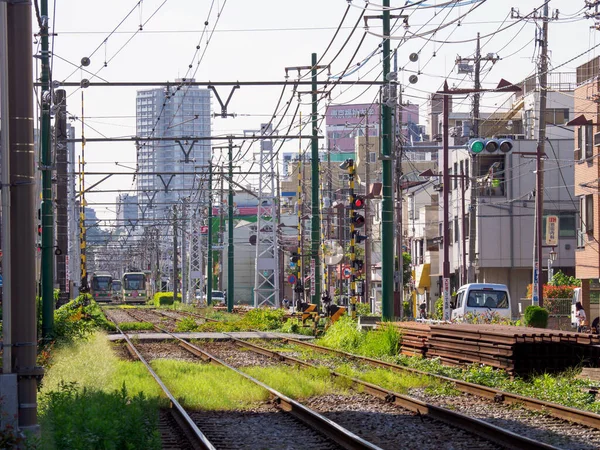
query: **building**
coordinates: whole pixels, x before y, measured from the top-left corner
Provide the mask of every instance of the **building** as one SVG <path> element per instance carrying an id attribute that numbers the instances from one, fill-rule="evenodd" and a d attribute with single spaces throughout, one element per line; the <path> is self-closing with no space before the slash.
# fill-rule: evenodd
<path id="1" fill-rule="evenodd" d="M 379 122 L 380 113 L 378 104 L 353 104 L 347 105 L 328 106 L 326 113 L 326 120 L 327 148 L 338 153 L 353 153 L 355 146 L 355 138 L 359 136 L 365 136 L 368 126 L 370 138 L 379 136 Z"/>
<path id="2" fill-rule="evenodd" d="M 576 68 L 575 109 L 578 115 L 570 121 L 574 128 L 575 198 L 579 203 L 580 213 L 577 225 L 576 277 L 582 280 L 583 305 L 590 322 L 600 315 L 600 247 L 599 243 L 600 235 L 600 198 L 599 194 L 600 166 L 598 159 L 600 141 L 599 137 L 600 107 L 598 100 L 600 92 L 600 56 Z"/>
<path id="3" fill-rule="evenodd" d="M 211 133 L 211 97 L 210 90 L 188 85 L 182 80 L 178 79 L 179 87 L 175 90 L 168 88 L 160 88 L 138 91 L 136 99 L 136 135 L 142 137 L 173 138 L 173 140 L 153 141 L 144 141 L 139 144 L 137 150 L 137 162 L 140 173 L 137 177 L 138 199 L 140 210 L 145 212 L 145 218 L 153 219 L 166 217 L 168 207 L 181 199 L 195 195 L 201 184 L 207 182 L 207 178 L 193 174 L 207 169 L 211 156 L 210 141 L 194 139 L 200 137 L 209 137 Z"/>
<path id="4" fill-rule="evenodd" d="M 139 216 L 138 211 L 138 197 L 130 194 L 121 194 L 117 197 L 116 206 L 116 210 L 117 214 L 116 218 L 118 227 L 123 227 L 136 224 Z"/>

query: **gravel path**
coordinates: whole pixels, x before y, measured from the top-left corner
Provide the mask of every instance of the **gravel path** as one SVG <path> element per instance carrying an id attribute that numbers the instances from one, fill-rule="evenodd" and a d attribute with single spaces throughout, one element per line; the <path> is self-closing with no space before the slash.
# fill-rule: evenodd
<path id="1" fill-rule="evenodd" d="M 517 406 L 495 403 L 489 400 L 463 393 L 456 396 L 434 395 L 428 394 L 422 389 L 411 389 L 408 394 L 429 403 L 445 407 L 485 421 L 535 440 L 553 445 L 563 449 L 584 450 L 591 450 L 600 448 L 600 430 L 593 429 L 588 427 L 564 421 L 538 412 L 534 412 Z"/>
<path id="2" fill-rule="evenodd" d="M 177 324 L 177 320 L 162 315 L 151 310 L 135 309 L 137 310 L 131 310 L 130 314 L 134 317 L 139 321 L 151 323 L 169 331 L 174 332 L 175 328 Z"/>
<path id="3" fill-rule="evenodd" d="M 118 308 L 112 309 L 104 309 L 103 311 L 108 320 L 118 325 L 123 322 L 136 322 L 137 320 L 131 315 L 126 310 Z"/>
<path id="4" fill-rule="evenodd" d="M 202 363 L 202 360 L 185 350 L 176 343 L 167 341 L 161 342 L 142 342 L 135 344 L 142 355 L 148 362 L 156 359 L 170 359 L 195 363 Z"/>
<path id="5" fill-rule="evenodd" d="M 305 405 L 323 414 L 328 418 L 349 429 L 361 437 L 385 449 L 397 449 L 401 448 L 425 450 L 496 449 L 503 448 L 481 438 L 442 423 L 389 404 L 367 394 L 357 394 L 350 397 L 335 395 L 322 396 L 304 401 Z"/>

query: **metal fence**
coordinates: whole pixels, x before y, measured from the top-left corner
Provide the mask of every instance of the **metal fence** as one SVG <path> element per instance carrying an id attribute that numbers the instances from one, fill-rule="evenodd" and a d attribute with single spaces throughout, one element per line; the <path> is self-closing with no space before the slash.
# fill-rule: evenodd
<path id="1" fill-rule="evenodd" d="M 544 308 L 548 310 L 549 316 L 553 317 L 570 317 L 571 311 L 572 299 L 570 298 L 562 299 L 550 298 L 546 298 L 542 301 L 544 302 Z M 520 299 L 519 310 L 520 314 L 524 314 L 526 308 L 532 304 L 532 300 L 528 298 Z"/>

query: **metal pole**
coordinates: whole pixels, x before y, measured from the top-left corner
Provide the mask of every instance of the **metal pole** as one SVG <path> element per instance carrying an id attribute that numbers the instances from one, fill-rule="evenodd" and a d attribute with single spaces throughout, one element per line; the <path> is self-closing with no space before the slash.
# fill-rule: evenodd
<path id="1" fill-rule="evenodd" d="M 534 259 L 534 280 L 537 271 L 538 284 L 534 283 L 534 289 L 537 285 L 538 292 L 539 306 L 543 307 L 542 253 L 543 245 L 542 227 L 543 219 L 544 187 L 544 167 L 543 156 L 545 152 L 546 128 L 547 87 L 548 55 L 548 19 L 549 9 L 548 2 L 545 2 L 543 12 L 543 22 L 541 48 L 541 55 L 538 74 L 539 78 L 540 104 L 538 126 L 538 142 L 536 160 L 536 194 L 535 198 L 536 214 L 536 253 Z"/>
<path id="2" fill-rule="evenodd" d="M 466 253 L 466 228 L 465 213 L 466 209 L 465 204 L 465 192 L 466 194 L 465 183 L 464 170 L 461 170 L 461 176 L 460 180 L 461 184 L 461 225 L 462 229 L 461 233 L 462 243 L 462 260 L 461 281 L 461 285 L 466 284 L 467 276 Z M 468 160 L 465 161 L 468 163 Z"/>
<path id="3" fill-rule="evenodd" d="M 50 145 L 50 108 L 52 100 L 49 83 L 49 51 L 48 28 L 48 0 L 42 0 L 40 4 L 41 12 L 41 27 L 40 31 L 41 39 L 41 108 L 41 162 L 42 184 L 42 201 L 41 205 L 42 219 L 41 268 L 42 326 L 42 336 L 45 341 L 52 339 L 54 320 L 54 301 L 53 292 L 54 258 L 53 252 L 54 242 L 54 223 L 52 199 L 52 161 Z"/>
<path id="4" fill-rule="evenodd" d="M 55 90 L 55 103 L 58 107 L 56 115 L 55 128 L 56 169 L 57 185 L 56 197 L 57 209 L 56 221 L 57 239 L 57 247 L 62 254 L 56 256 L 56 270 L 60 293 L 60 303 L 66 303 L 68 299 L 66 256 L 68 252 L 68 243 L 69 239 L 68 230 L 68 195 L 67 182 L 68 178 L 67 141 L 66 92 L 62 89 Z"/>
<path id="5" fill-rule="evenodd" d="M 392 133 L 391 110 L 385 101 L 381 104 L 382 114 L 382 180 L 383 184 L 382 219 L 382 242 L 387 244 L 394 242 L 394 227 L 392 193 L 392 181 L 391 138 Z M 393 305 L 394 295 L 394 280 L 393 276 L 394 268 L 394 245 L 384 245 L 382 249 L 382 306 L 383 320 L 392 320 L 394 313 Z M 383 80 L 387 81 L 390 70 L 390 43 L 389 39 L 390 31 L 390 0 L 383 0 L 383 33 L 384 37 L 383 48 Z"/>
<path id="6" fill-rule="evenodd" d="M 471 156 L 470 161 L 472 161 L 471 168 L 472 166 L 471 175 L 473 181 L 470 185 L 469 228 L 469 257 L 468 282 L 471 283 L 475 282 L 475 269 L 474 265 L 475 261 L 477 244 L 476 240 L 477 236 L 477 208 L 476 204 L 477 190 L 477 179 L 479 164 L 479 160 L 475 157 Z M 474 137 L 479 137 L 480 94 L 479 92 L 475 92 L 473 103 L 473 133 Z M 477 44 L 475 58 L 475 65 L 474 84 L 475 90 L 481 89 L 480 82 L 480 64 L 481 60 L 480 47 L 480 36 L 478 32 L 477 37 Z"/>
<path id="7" fill-rule="evenodd" d="M 352 319 L 356 318 L 356 305 L 357 301 L 356 294 L 357 272 L 355 265 L 356 257 L 355 238 L 355 226 L 353 221 L 355 212 L 354 207 L 355 196 L 354 195 L 354 188 L 355 184 L 354 181 L 356 170 L 354 164 L 354 160 L 348 160 L 349 190 L 348 198 L 349 204 L 349 213 L 348 220 L 349 218 L 350 241 L 350 263 L 351 267 L 350 286 L 350 291 L 349 295 L 350 299 L 350 309 Z"/>
<path id="8" fill-rule="evenodd" d="M 229 182 L 228 205 L 228 272 L 227 295 L 226 299 L 228 312 L 233 312 L 234 288 L 234 222 L 233 218 L 234 212 L 233 203 L 234 203 L 233 180 L 233 143 L 230 139 L 228 152 L 229 160 Z"/>
<path id="9" fill-rule="evenodd" d="M 208 193 L 208 232 L 207 241 L 208 239 L 207 248 L 207 277 L 206 292 L 207 306 L 210 306 L 212 300 L 213 278 L 213 262 L 212 243 L 213 235 L 212 216 L 213 212 L 212 197 L 212 165 L 209 161 L 209 170 Z"/>
<path id="10" fill-rule="evenodd" d="M 451 237 L 449 231 L 449 202 L 450 180 L 448 169 L 449 157 L 449 150 L 448 146 L 449 132 L 448 128 L 449 116 L 449 97 L 447 80 L 444 84 L 443 111 L 443 160 L 442 164 L 443 184 L 443 233 L 442 231 L 443 240 L 443 320 L 450 320 L 450 312 L 449 285 L 450 271 L 449 248 Z"/>
<path id="11" fill-rule="evenodd" d="M 11 228 L 10 213 L 11 209 L 10 200 L 11 195 L 10 172 L 9 105 L 8 59 L 7 30 L 7 2 L 0 2 L 0 96 L 1 138 L 0 147 L 2 152 L 1 159 L 1 179 L 2 187 L 1 191 L 2 203 L 2 255 L 3 259 L 2 268 L 3 284 L 2 289 L 3 297 L 2 301 L 3 313 L 3 366 L 2 373 L 7 374 L 12 372 L 12 318 L 11 281 L 12 277 L 11 254 Z"/>
<path id="12" fill-rule="evenodd" d="M 36 277 L 34 228 L 35 228 L 34 210 L 35 198 L 34 140 L 33 131 L 34 125 L 33 104 L 33 59 L 31 42 L 32 30 L 32 17 L 31 2 L 9 2 L 7 8 L 8 78 L 8 93 L 9 111 L 10 165 L 11 203 L 10 220 L 11 224 L 18 224 L 18 230 L 13 226 L 11 230 L 10 264 L 14 270 L 10 286 L 12 299 L 19 299 L 12 306 L 11 316 L 12 326 L 12 365 L 18 377 L 18 422 L 20 430 L 28 430 L 33 432 L 37 430 L 37 379 L 44 371 L 36 365 L 37 342 L 36 329 Z"/>
<path id="13" fill-rule="evenodd" d="M 181 248 L 182 262 L 181 266 L 182 282 L 181 288 L 182 298 L 182 303 L 188 303 L 187 294 L 188 296 L 187 287 L 187 276 L 188 276 L 186 268 L 187 268 L 187 246 L 186 225 L 187 203 L 185 197 L 182 202 L 181 227 L 181 241 L 182 245 Z"/>
<path id="14" fill-rule="evenodd" d="M 369 213 L 369 202 L 368 195 L 370 192 L 370 154 L 369 131 L 369 122 L 368 118 L 369 114 L 369 107 L 365 114 L 365 126 L 366 130 L 365 135 L 365 182 L 366 186 L 365 205 L 365 235 L 367 238 L 365 241 L 365 250 L 364 263 L 365 279 L 363 297 L 365 298 L 365 302 L 371 307 L 370 296 L 371 274 L 371 238 L 369 237 L 371 220 Z"/>
<path id="15" fill-rule="evenodd" d="M 177 299 L 178 289 L 178 255 L 177 224 L 177 206 L 173 204 L 173 265 L 173 299 L 174 303 Z"/>
<path id="16" fill-rule="evenodd" d="M 311 208 L 312 212 L 311 233 L 312 240 L 311 251 L 311 257 L 314 262 L 314 279 L 311 280 L 311 289 L 314 293 L 312 296 L 312 303 L 316 305 L 318 311 L 321 301 L 321 271 L 320 256 L 319 252 L 320 248 L 320 222 L 319 199 L 319 159 L 318 144 L 317 85 L 317 56 L 315 52 L 312 55 L 312 67 L 311 71 L 312 75 L 312 116 L 311 163 L 312 172 L 311 175 Z"/>

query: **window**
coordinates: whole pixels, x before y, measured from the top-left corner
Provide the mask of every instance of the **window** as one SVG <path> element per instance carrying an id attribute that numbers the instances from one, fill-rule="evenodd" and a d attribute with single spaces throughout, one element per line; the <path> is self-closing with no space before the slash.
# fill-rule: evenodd
<path id="1" fill-rule="evenodd" d="M 454 219 L 454 241 L 457 242 L 459 241 L 459 232 L 458 219 L 456 216 Z"/>
<path id="2" fill-rule="evenodd" d="M 585 159 L 591 158 L 593 155 L 593 127 L 591 126 L 586 126 L 585 129 Z"/>
<path id="3" fill-rule="evenodd" d="M 455 175 L 453 184 L 453 188 L 456 189 L 457 189 L 458 183 L 458 177 L 455 176 L 458 175 L 458 165 L 459 164 L 455 163 L 453 165 L 453 174 Z"/>
<path id="4" fill-rule="evenodd" d="M 546 110 L 545 119 L 546 117 L 546 124 L 563 125 L 569 121 L 569 108 L 561 108 L 553 109 L 555 108 L 550 108 Z"/>
<path id="5" fill-rule="evenodd" d="M 468 307 L 495 309 L 504 309 L 508 308 L 508 302 L 507 293 L 503 291 L 491 290 L 473 290 L 469 291 L 469 295 L 467 303 Z"/>
<path id="6" fill-rule="evenodd" d="M 594 195 L 590 194 L 585 196 L 585 229 L 586 233 L 591 234 L 593 233 L 594 223 L 594 210 L 593 196 Z"/>
<path id="7" fill-rule="evenodd" d="M 376 163 L 377 161 L 377 157 L 376 152 L 370 152 L 369 155 L 369 162 L 372 163 Z"/>
<path id="8" fill-rule="evenodd" d="M 464 294 L 464 292 L 460 292 L 457 296 L 456 304 L 456 308 L 460 309 L 462 306 Z"/>
<path id="9" fill-rule="evenodd" d="M 477 155 L 479 172 L 472 174 L 478 178 L 479 196 L 505 196 L 505 155 Z"/>
<path id="10" fill-rule="evenodd" d="M 542 234 L 545 238 L 546 228 L 546 220 L 547 216 L 554 215 L 559 217 L 559 237 L 571 238 L 576 236 L 577 229 L 576 224 L 576 211 L 550 211 L 546 210 L 542 224 Z"/>

